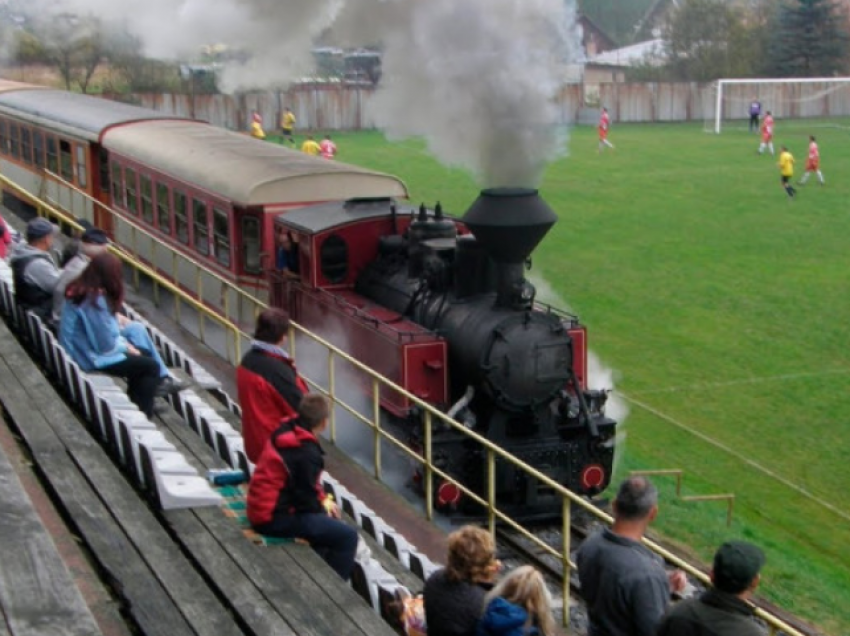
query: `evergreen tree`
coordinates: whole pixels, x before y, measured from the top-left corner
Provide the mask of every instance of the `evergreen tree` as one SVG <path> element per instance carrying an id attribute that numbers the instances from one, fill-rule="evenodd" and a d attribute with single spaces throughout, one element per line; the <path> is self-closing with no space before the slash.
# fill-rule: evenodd
<path id="1" fill-rule="evenodd" d="M 779 7 L 775 28 L 770 39 L 768 70 L 771 75 L 778 77 L 812 77 L 841 75 L 847 72 L 850 37 L 847 28 L 846 16 L 835 0 L 789 0 Z"/>

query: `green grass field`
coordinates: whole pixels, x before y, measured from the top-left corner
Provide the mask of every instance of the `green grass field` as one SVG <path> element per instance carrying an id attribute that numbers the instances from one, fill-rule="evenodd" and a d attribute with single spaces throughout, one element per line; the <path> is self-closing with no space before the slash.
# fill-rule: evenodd
<path id="1" fill-rule="evenodd" d="M 703 133 L 701 125 L 622 125 L 611 129 L 616 151 L 597 154 L 595 128 L 572 129 L 568 157 L 549 166 L 539 191 L 561 218 L 534 254 L 534 269 L 589 327 L 591 347 L 617 373 L 617 388 L 631 408 L 624 427 L 627 437 L 619 459 L 618 479 L 628 470 L 684 468 L 684 495 L 735 493 L 733 526 L 727 529 L 724 503 L 676 501 L 673 479 L 656 478 L 664 498 L 657 529 L 669 539 L 689 547 L 707 564 L 716 546 L 726 538 L 746 538 L 763 546 L 768 555 L 761 594 L 836 636 L 850 633 L 850 473 L 845 455 L 850 449 L 850 296 L 848 292 L 848 243 L 850 239 L 850 131 L 838 122 L 777 121 L 776 149 L 787 144 L 797 160 L 797 178 L 803 173 L 809 134 L 817 134 L 827 186 L 819 187 L 814 176 L 791 202 L 780 187 L 775 157 L 757 155 L 758 138 L 737 126 L 719 136 Z M 448 211 L 460 216 L 477 195 L 477 186 L 467 174 L 440 166 L 417 140 L 390 144 L 378 133 L 336 134 L 341 160 L 397 174 L 409 185 L 413 202 L 440 200 Z"/>

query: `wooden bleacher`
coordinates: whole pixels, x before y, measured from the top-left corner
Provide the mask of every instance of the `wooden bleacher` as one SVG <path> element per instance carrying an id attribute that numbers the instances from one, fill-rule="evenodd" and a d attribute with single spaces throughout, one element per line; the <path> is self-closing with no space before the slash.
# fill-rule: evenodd
<path id="1" fill-rule="evenodd" d="M 98 431 L 79 420 L 4 323 L 0 323 L 0 400 L 10 423 L 26 445 L 43 479 L 72 528 L 79 535 L 108 584 L 120 600 L 128 620 L 141 634 L 169 636 L 251 634 L 364 635 L 389 636 L 395 632 L 346 584 L 309 548 L 298 544 L 274 547 L 259 547 L 246 538 L 241 527 L 225 515 L 220 505 L 159 511 L 141 492 L 132 487 L 104 447 L 117 444 L 115 436 L 104 446 L 97 442 Z M 224 465 L 189 428 L 175 422 L 160 431 L 199 471 Z M 69 624 L 55 634 L 94 634 L 98 631 L 77 631 Z M 10 629 L 12 636 L 37 633 Z M 154 487 L 149 473 L 147 486 Z M 59 595 L 56 603 L 66 605 Z"/>
<path id="2" fill-rule="evenodd" d="M 0 519 L 0 564 L 0 611 L 5 620 L 0 620 L 0 634 L 72 634 L 82 636 L 99 636 L 101 631 L 51 537 L 44 527 L 4 450 L 0 447 L 0 498 L 3 509 Z"/>

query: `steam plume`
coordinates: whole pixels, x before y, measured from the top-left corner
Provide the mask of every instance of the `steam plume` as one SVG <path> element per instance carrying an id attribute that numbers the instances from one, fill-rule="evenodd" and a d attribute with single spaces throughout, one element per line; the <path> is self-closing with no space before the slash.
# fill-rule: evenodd
<path id="1" fill-rule="evenodd" d="M 536 186 L 545 165 L 563 152 L 565 140 L 556 127 L 559 117 L 554 99 L 562 83 L 564 65 L 578 57 L 579 46 L 572 0 L 270 0 L 146 0 L 143 4 L 126 0 L 35 0 L 36 10 L 45 14 L 64 12 L 92 14 L 141 38 L 148 56 L 171 58 L 194 55 L 202 44 L 224 43 L 252 53 L 247 63 L 228 66 L 221 77 L 224 90 L 281 87 L 309 72 L 313 65 L 310 50 L 317 36 L 331 32 L 339 43 L 352 45 L 379 44 L 383 45 L 383 79 L 373 104 L 376 121 L 392 138 L 424 136 L 431 151 L 445 164 L 464 167 L 476 175 L 483 186 Z"/>

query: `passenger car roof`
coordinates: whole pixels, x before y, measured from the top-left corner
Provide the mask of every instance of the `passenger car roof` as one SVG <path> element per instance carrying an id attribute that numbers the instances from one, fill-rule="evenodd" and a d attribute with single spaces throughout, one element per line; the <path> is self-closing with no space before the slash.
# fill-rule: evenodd
<path id="1" fill-rule="evenodd" d="M 396 177 L 332 160 L 310 156 L 274 143 L 255 139 L 199 122 L 171 120 L 142 122 L 106 130 L 102 143 L 108 150 L 155 168 L 239 204 L 250 205 L 305 203 L 356 198 L 407 197 L 407 187 Z"/>
<path id="2" fill-rule="evenodd" d="M 103 131 L 113 126 L 142 120 L 175 119 L 174 115 L 169 115 L 132 105 L 85 95 L 63 91 L 26 85 L 19 87 L 10 87 L 4 90 L 0 87 L 0 113 L 19 117 L 72 136 L 98 142 Z"/>

